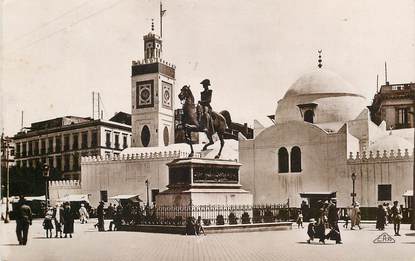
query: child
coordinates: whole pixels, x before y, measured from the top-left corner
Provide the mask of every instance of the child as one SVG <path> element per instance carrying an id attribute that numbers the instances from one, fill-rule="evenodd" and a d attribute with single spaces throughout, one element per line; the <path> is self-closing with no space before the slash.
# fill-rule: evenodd
<path id="1" fill-rule="evenodd" d="M 301 209 L 298 213 L 297 223 L 298 225 L 298 229 L 301 225 L 302 228 L 304 228 L 303 225 L 303 215 Z"/>
<path id="2" fill-rule="evenodd" d="M 307 243 L 310 243 L 310 241 L 313 241 L 315 236 L 315 219 L 313 218 L 312 217 L 309 221 L 308 230 L 307 228 L 307 233 L 309 237 L 309 240 L 308 238 Z"/>
<path id="3" fill-rule="evenodd" d="M 345 224 L 342 226 L 347 229 L 348 228 L 348 224 L 350 219 L 347 212 L 344 214 L 343 220 L 344 218 Z"/>
<path id="4" fill-rule="evenodd" d="M 46 213 L 43 223 L 43 227 L 46 231 L 46 237 L 49 238 L 49 237 L 52 238 L 52 232 L 53 226 L 52 221 L 53 211 L 50 207 Z"/>

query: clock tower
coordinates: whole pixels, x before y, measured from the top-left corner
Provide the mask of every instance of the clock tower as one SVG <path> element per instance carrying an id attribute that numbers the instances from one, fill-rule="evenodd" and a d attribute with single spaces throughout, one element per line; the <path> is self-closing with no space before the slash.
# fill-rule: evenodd
<path id="1" fill-rule="evenodd" d="M 165 146 L 174 143 L 174 104 L 175 66 L 167 62 L 162 59 L 162 39 L 152 31 L 143 37 L 144 43 L 144 59 L 140 61 L 132 61 L 132 68 L 131 82 L 132 92 L 132 147 L 152 147 Z"/>

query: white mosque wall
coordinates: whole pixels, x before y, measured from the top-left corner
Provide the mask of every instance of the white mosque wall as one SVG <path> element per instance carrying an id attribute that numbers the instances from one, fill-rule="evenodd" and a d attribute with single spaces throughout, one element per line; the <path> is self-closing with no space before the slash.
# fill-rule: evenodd
<path id="1" fill-rule="evenodd" d="M 346 166 L 347 154 L 347 142 L 346 127 L 341 128 L 338 133 L 327 133 L 315 125 L 304 122 L 289 122 L 270 127 L 265 130 L 254 140 L 240 141 L 239 147 L 241 167 L 241 183 L 244 189 L 251 191 L 254 195 L 254 204 L 275 203 L 283 203 L 290 199 L 290 205 L 299 206 L 301 202 L 299 192 L 314 192 L 337 191 L 339 205 L 348 205 L 350 197 L 344 188 L 344 180 L 348 179 Z M 295 145 L 301 148 L 302 172 L 292 173 L 278 173 L 278 149 L 284 147 L 290 152 Z"/>
<path id="2" fill-rule="evenodd" d="M 50 181 L 49 184 L 49 197 L 52 204 L 53 205 L 60 199 L 66 196 L 74 194 L 81 194 L 81 186 L 79 181 L 77 180 L 60 180 L 58 181 Z"/>
<path id="3" fill-rule="evenodd" d="M 402 194 L 403 195 L 406 190 L 412 190 L 413 182 L 413 155 L 410 151 L 406 150 L 361 153 L 350 154 L 347 163 L 347 171 L 349 178 L 354 172 L 357 177 L 355 182 L 356 186 L 357 201 L 360 202 L 362 207 L 375 207 L 379 204 L 382 204 L 386 201 L 378 201 L 378 185 L 383 184 L 387 184 L 391 185 L 391 200 L 385 202 L 392 202 L 397 199 L 402 205 L 404 201 Z M 352 182 L 350 179 L 346 182 L 351 186 Z"/>
<path id="4" fill-rule="evenodd" d="M 124 194 L 138 194 L 143 201 L 147 202 L 147 194 L 145 181 L 148 180 L 149 184 L 149 200 L 151 204 L 151 189 L 159 189 L 160 192 L 166 189 L 168 182 L 168 168 L 166 164 L 176 158 L 182 157 L 186 157 L 187 153 L 176 151 L 175 152 L 153 153 L 129 154 L 123 154 L 122 156 L 113 158 L 91 157 L 82 157 L 81 169 L 82 194 L 90 194 L 89 200 L 92 206 L 96 206 L 101 199 L 100 192 L 107 191 L 109 197 Z"/>

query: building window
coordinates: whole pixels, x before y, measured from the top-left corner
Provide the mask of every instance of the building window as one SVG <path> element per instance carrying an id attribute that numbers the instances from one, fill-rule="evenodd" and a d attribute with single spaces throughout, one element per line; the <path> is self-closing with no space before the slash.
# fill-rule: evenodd
<path id="1" fill-rule="evenodd" d="M 70 139 L 69 135 L 65 135 L 64 138 L 64 151 L 69 151 L 70 149 Z"/>
<path id="2" fill-rule="evenodd" d="M 35 141 L 34 142 L 34 150 L 33 148 L 34 152 L 33 150 L 33 155 L 39 155 L 39 141 L 37 140 Z"/>
<path id="3" fill-rule="evenodd" d="M 56 169 L 59 171 L 63 170 L 62 169 L 62 158 L 61 156 L 57 156 L 56 159 Z"/>
<path id="4" fill-rule="evenodd" d="M 73 157 L 73 170 L 77 170 L 81 169 L 79 167 L 79 156 L 78 154 L 74 154 Z"/>
<path id="5" fill-rule="evenodd" d="M 73 150 L 77 150 L 78 148 L 78 136 L 79 138 L 78 134 L 73 134 L 73 143 L 72 148 Z"/>
<path id="6" fill-rule="evenodd" d="M 283 147 L 278 150 L 278 172 L 281 173 L 288 173 L 289 169 L 289 158 L 287 149 L 284 147 Z"/>
<path id="7" fill-rule="evenodd" d="M 306 122 L 313 123 L 314 121 L 314 111 L 312 110 L 306 110 L 304 113 L 304 121 Z"/>
<path id="8" fill-rule="evenodd" d="M 53 139 L 52 137 L 48 139 L 48 144 L 47 148 L 48 147 L 47 149 L 48 153 L 52 153 L 53 151 Z"/>
<path id="9" fill-rule="evenodd" d="M 159 193 L 159 189 L 152 189 L 151 192 L 151 202 L 156 202 L 156 195 L 160 194 Z"/>
<path id="10" fill-rule="evenodd" d="M 107 148 L 110 148 L 111 146 L 111 133 L 108 131 L 106 131 L 106 143 L 105 143 Z"/>
<path id="11" fill-rule="evenodd" d="M 15 154 L 16 158 L 20 157 L 20 143 L 16 143 L 16 156 Z"/>
<path id="12" fill-rule="evenodd" d="M 41 155 L 47 154 L 46 153 L 46 139 L 42 139 L 41 142 Z"/>
<path id="13" fill-rule="evenodd" d="M 123 147 L 124 149 L 128 147 L 127 136 L 128 135 L 123 135 Z"/>
<path id="14" fill-rule="evenodd" d="M 27 146 L 27 142 L 23 142 L 22 145 L 22 157 L 26 157 Z"/>
<path id="15" fill-rule="evenodd" d="M 116 149 L 119 149 L 120 148 L 119 137 L 119 133 L 115 133 L 115 137 L 114 135 L 115 139 L 115 143 L 114 141 L 115 144 L 114 145 Z"/>
<path id="16" fill-rule="evenodd" d="M 141 138 L 142 144 L 145 148 L 146 147 L 149 145 L 150 139 L 150 131 L 147 125 L 143 125 L 145 126 L 143 127 L 141 133 Z"/>
<path id="17" fill-rule="evenodd" d="M 48 160 L 48 164 L 50 169 L 52 169 L 54 166 L 53 157 L 49 157 Z"/>
<path id="18" fill-rule="evenodd" d="M 291 172 L 300 172 L 302 171 L 301 166 L 301 151 L 299 147 L 297 146 L 296 146 L 291 149 L 290 158 L 291 168 Z"/>
<path id="19" fill-rule="evenodd" d="M 82 135 L 82 149 L 86 149 L 88 146 L 88 132 L 83 132 Z"/>
<path id="20" fill-rule="evenodd" d="M 96 146 L 97 148 L 98 142 L 98 135 L 97 131 L 93 131 L 92 134 L 91 143 L 91 147 L 95 148 Z"/>
<path id="21" fill-rule="evenodd" d="M 32 147 L 32 141 L 29 141 L 28 144 L 28 156 L 32 156 L 33 153 L 31 152 L 33 152 Z"/>
<path id="22" fill-rule="evenodd" d="M 25 168 L 27 167 L 27 160 L 23 160 L 22 163 L 22 167 Z"/>
<path id="23" fill-rule="evenodd" d="M 378 201 L 391 201 L 392 197 L 391 198 L 392 192 L 392 185 L 390 184 L 379 184 L 378 187 Z"/>
<path id="24" fill-rule="evenodd" d="M 167 126 L 165 126 L 163 131 L 163 135 L 164 145 L 167 146 L 169 145 L 169 131 Z"/>
<path id="25" fill-rule="evenodd" d="M 100 190 L 100 200 L 104 202 L 108 202 L 108 192 L 106 190 L 102 190 L 101 192 Z"/>
<path id="26" fill-rule="evenodd" d="M 16 162 L 16 167 L 19 168 L 21 167 L 21 162 L 22 161 L 18 160 Z"/>
<path id="27" fill-rule="evenodd" d="M 397 118 L 398 128 L 404 128 L 408 127 L 408 122 L 409 124 L 408 117 L 408 108 L 398 108 L 397 111 Z"/>
<path id="28" fill-rule="evenodd" d="M 62 151 L 62 147 L 61 136 L 56 136 L 55 139 L 55 153 L 60 153 Z"/>
<path id="29" fill-rule="evenodd" d="M 70 169 L 70 154 L 66 154 L 68 155 L 64 155 L 64 171 L 69 171 Z"/>

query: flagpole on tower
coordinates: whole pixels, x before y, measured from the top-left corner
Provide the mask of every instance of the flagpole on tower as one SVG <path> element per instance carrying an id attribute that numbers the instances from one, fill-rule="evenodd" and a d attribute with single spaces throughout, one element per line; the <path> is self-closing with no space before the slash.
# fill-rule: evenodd
<path id="1" fill-rule="evenodd" d="M 165 12 L 167 11 L 165 10 L 163 10 L 162 3 L 160 0 L 160 36 L 162 39 L 162 31 L 163 33 L 162 28 L 162 17 L 163 17 Z"/>

